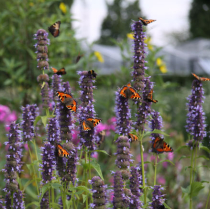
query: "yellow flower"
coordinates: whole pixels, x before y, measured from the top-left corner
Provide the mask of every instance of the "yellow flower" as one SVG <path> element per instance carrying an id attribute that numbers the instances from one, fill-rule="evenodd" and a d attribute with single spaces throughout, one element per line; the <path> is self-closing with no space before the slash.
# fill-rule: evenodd
<path id="1" fill-rule="evenodd" d="M 62 2 L 61 2 L 59 6 L 60 10 L 65 14 L 67 11 L 66 5 Z"/>
<path id="2" fill-rule="evenodd" d="M 144 42 L 146 43 L 149 50 L 153 50 L 153 45 L 151 43 L 151 37 L 147 37 L 149 38 L 146 38 Z"/>
<path id="3" fill-rule="evenodd" d="M 127 38 L 132 39 L 134 39 L 133 35 L 134 37 L 134 34 L 132 33 L 128 33 L 127 36 Z"/>
<path id="4" fill-rule="evenodd" d="M 166 65 L 163 65 L 159 68 L 162 73 L 167 73 L 167 70 Z"/>
<path id="5" fill-rule="evenodd" d="M 100 52 L 96 51 L 95 50 L 94 54 L 98 60 L 99 62 L 103 63 L 104 61 L 103 57 Z"/>
<path id="6" fill-rule="evenodd" d="M 157 58 L 156 63 L 158 66 L 164 65 L 163 64 L 163 62 L 161 58 Z"/>
<path id="7" fill-rule="evenodd" d="M 35 5 L 33 4 L 35 3 L 31 2 L 29 4 L 31 7 Z"/>

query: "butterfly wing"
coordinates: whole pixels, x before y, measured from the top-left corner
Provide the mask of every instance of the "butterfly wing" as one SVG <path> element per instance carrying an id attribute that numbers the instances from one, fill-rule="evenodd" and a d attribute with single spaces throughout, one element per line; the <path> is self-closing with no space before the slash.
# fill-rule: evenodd
<path id="1" fill-rule="evenodd" d="M 50 68 L 52 69 L 54 74 L 55 74 L 59 71 L 58 70 L 52 67 Z"/>
<path id="2" fill-rule="evenodd" d="M 71 99 L 67 104 L 66 102 L 66 107 L 71 111 L 76 113 L 77 109 L 77 102 L 73 99 Z"/>
<path id="3" fill-rule="evenodd" d="M 52 25 L 48 28 L 49 32 L 55 37 L 58 37 L 60 32 L 59 32 L 61 21 L 58 21 Z"/>
<path id="4" fill-rule="evenodd" d="M 130 133 L 129 132 L 128 137 L 133 141 L 131 142 L 136 141 L 138 140 L 138 137 L 136 135 Z"/>
<path id="5" fill-rule="evenodd" d="M 158 137 L 157 136 L 152 146 L 152 151 L 156 153 L 171 152 L 173 152 L 173 150 L 165 141 L 164 142 L 162 138 Z"/>
<path id="6" fill-rule="evenodd" d="M 64 103 L 66 102 L 64 101 L 68 98 L 74 98 L 69 94 L 67 94 L 63 92 L 57 91 L 57 95 L 63 104 Z"/>
<path id="7" fill-rule="evenodd" d="M 93 125 L 93 127 L 97 126 L 101 121 L 101 119 L 97 118 L 87 118 L 86 121 L 91 122 Z"/>
<path id="8" fill-rule="evenodd" d="M 136 100 L 140 100 L 141 98 L 142 97 L 138 94 L 140 93 L 137 93 L 135 89 L 133 87 L 129 87 L 129 91 L 130 90 L 132 94 L 130 98 Z"/>
<path id="9" fill-rule="evenodd" d="M 139 18 L 139 19 L 143 24 L 144 25 L 146 26 L 151 23 L 155 21 L 157 20 L 147 19 L 149 20 L 145 19 L 144 19 L 140 17 Z"/>
<path id="10" fill-rule="evenodd" d="M 120 91 L 120 95 L 125 98 L 127 98 L 127 91 L 129 90 L 127 86 L 123 86 Z"/>
<path id="11" fill-rule="evenodd" d="M 153 88 L 148 95 L 147 98 L 147 100 L 150 102 L 157 103 L 158 101 L 153 99 Z"/>
<path id="12" fill-rule="evenodd" d="M 69 156 L 69 152 L 66 151 L 62 146 L 63 145 L 57 144 L 56 143 L 56 147 L 58 152 L 57 152 L 59 157 L 68 157 Z"/>
<path id="13" fill-rule="evenodd" d="M 87 121 L 83 121 L 82 123 L 82 127 L 83 131 L 87 131 L 91 130 L 91 126 L 90 128 L 87 123 L 85 122 Z"/>
<path id="14" fill-rule="evenodd" d="M 197 80 L 202 81 L 210 81 L 210 78 L 200 77 L 193 73 L 192 74 Z"/>
<path id="15" fill-rule="evenodd" d="M 62 68 L 55 73 L 58 75 L 62 75 L 66 74 L 65 68 Z"/>
<path id="16" fill-rule="evenodd" d="M 80 62 L 79 61 L 83 56 L 84 55 L 78 55 L 76 59 L 76 63 Z"/>

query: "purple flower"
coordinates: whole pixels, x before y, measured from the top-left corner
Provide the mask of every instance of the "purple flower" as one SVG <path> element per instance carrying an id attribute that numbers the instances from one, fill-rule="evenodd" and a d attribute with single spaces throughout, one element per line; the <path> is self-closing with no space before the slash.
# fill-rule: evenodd
<path id="1" fill-rule="evenodd" d="M 40 166 L 42 170 L 42 184 L 45 184 L 49 182 L 53 179 L 53 172 L 55 169 L 54 151 L 54 146 L 52 145 L 48 142 L 46 142 L 42 148 L 42 164 Z"/>
<path id="2" fill-rule="evenodd" d="M 164 201 L 163 197 L 165 196 L 163 195 L 162 194 L 160 190 L 161 190 L 165 189 L 163 188 L 159 185 L 155 185 L 153 188 L 153 194 L 152 192 L 153 197 L 152 198 L 152 202 L 151 206 L 152 204 L 152 209 L 156 209 L 158 208 L 162 205 Z"/>
<path id="3" fill-rule="evenodd" d="M 104 206 L 104 208 L 107 201 L 106 192 L 106 188 L 107 188 L 105 184 L 104 183 L 104 182 L 100 177 L 96 176 L 94 176 L 91 181 L 92 186 L 93 198 L 93 203 L 92 208 L 96 209 Z"/>
<path id="4" fill-rule="evenodd" d="M 56 74 L 55 74 L 53 75 L 52 76 L 52 82 L 53 96 L 53 98 L 54 102 L 56 97 L 57 99 L 57 93 L 56 92 L 60 90 L 61 91 L 62 90 L 61 85 L 61 76 L 60 76 Z"/>
<path id="5" fill-rule="evenodd" d="M 18 189 L 18 191 L 13 194 L 13 208 L 16 209 L 25 209 L 23 198 L 23 196 L 22 191 Z"/>
<path id="6" fill-rule="evenodd" d="M 50 118 L 48 126 L 48 140 L 51 144 L 52 145 L 56 145 L 54 144 L 59 143 L 60 139 L 60 131 L 58 127 L 59 127 L 59 126 L 58 122 L 56 118 Z"/>
<path id="7" fill-rule="evenodd" d="M 154 129 L 161 130 L 163 126 L 162 122 L 162 118 L 159 113 L 160 112 L 154 111 L 151 112 L 152 119 L 150 123 L 150 125 L 151 131 L 156 130 Z M 154 141 L 156 137 L 161 137 L 160 134 L 154 133 L 152 133 L 151 136 L 152 142 Z"/>
<path id="8" fill-rule="evenodd" d="M 116 92 L 115 111 L 117 120 L 116 123 L 116 133 L 120 134 L 121 135 L 128 135 L 131 129 L 130 118 L 131 118 L 131 114 L 130 110 L 128 106 L 128 99 L 124 98 L 125 97 L 120 96 L 119 92 Z"/>
<path id="9" fill-rule="evenodd" d="M 148 95 L 152 89 L 153 88 L 153 84 L 150 80 L 150 77 L 146 77 L 148 78 L 145 78 L 145 87 L 143 91 L 143 100 L 141 104 L 139 106 L 137 111 L 138 111 L 136 115 L 137 119 L 137 122 L 135 123 L 135 127 L 137 130 L 144 131 L 144 128 L 148 114 L 151 112 L 151 101 L 150 103 L 147 99 Z"/>
<path id="10" fill-rule="evenodd" d="M 130 183 L 130 187 L 132 194 L 139 198 L 140 196 L 140 188 L 139 190 L 140 184 L 140 175 L 136 167 L 132 166 L 131 169 Z"/>
<path id="11" fill-rule="evenodd" d="M 114 207 L 112 208 L 116 209 L 121 208 L 126 209 L 128 206 L 128 204 L 124 204 L 127 202 L 127 198 L 125 198 L 125 196 L 123 188 L 123 183 L 122 176 L 120 171 L 116 171 L 114 175 L 114 190 L 113 205 Z"/>
<path id="12" fill-rule="evenodd" d="M 67 106 L 60 101 L 59 102 L 59 106 L 58 104 L 59 110 L 59 116 L 60 133 L 60 139 L 63 141 L 67 142 L 72 141 L 72 138 L 71 129 L 73 129 L 72 118 L 70 110 L 65 107 Z M 63 85 L 63 91 L 68 94 L 71 92 L 69 82 L 65 82 Z"/>
<path id="13" fill-rule="evenodd" d="M 37 40 L 37 44 L 34 45 L 37 51 L 36 50 L 37 55 L 37 59 L 38 63 L 37 65 L 38 69 L 42 70 L 46 70 L 49 69 L 48 58 L 48 49 L 47 44 L 49 44 L 48 34 L 45 30 L 41 29 L 39 29 L 35 35 L 35 39 Z"/>
<path id="14" fill-rule="evenodd" d="M 40 204 L 40 209 L 50 209 L 49 204 L 49 192 L 48 191 L 46 192 L 45 193 L 42 198 Z"/>
<path id="15" fill-rule="evenodd" d="M 134 22 L 131 26 L 131 28 L 134 33 L 134 64 L 133 68 L 134 70 L 132 73 L 134 83 L 134 87 L 138 90 L 143 90 L 145 86 L 145 81 L 144 83 L 145 75 L 145 69 L 147 69 L 145 66 L 145 57 L 146 51 L 145 53 L 146 47 L 146 43 L 145 45 L 144 41 L 146 37 L 145 33 L 143 31 L 143 26 L 141 21 L 140 20 L 136 22 Z"/>
<path id="16" fill-rule="evenodd" d="M 127 180 L 129 178 L 130 174 L 129 170 L 126 170 L 129 168 L 131 159 L 130 158 L 130 144 L 129 140 L 127 136 L 121 136 L 116 140 L 117 146 L 117 158 L 115 162 L 119 169 L 120 168 L 121 170 L 121 174 L 124 180 Z"/>
<path id="17" fill-rule="evenodd" d="M 95 130 L 93 127 L 91 130 L 87 131 L 83 131 L 82 128 L 82 122 L 88 118 L 94 118 L 95 114 L 95 112 L 93 102 L 94 102 L 93 97 L 93 89 L 96 87 L 92 85 L 95 81 L 92 75 L 87 72 L 89 71 L 79 71 L 78 73 L 80 76 L 79 84 L 81 89 L 81 93 L 80 97 L 81 103 L 82 101 L 81 106 L 79 114 L 80 134 L 80 143 L 85 145 L 89 150 L 94 150 L 95 146 L 94 141 L 95 143 Z"/>
<path id="18" fill-rule="evenodd" d="M 201 142 L 206 135 L 205 126 L 206 128 L 205 119 L 205 114 L 203 111 L 202 105 L 204 97 L 204 95 L 203 97 L 204 91 L 202 87 L 202 82 L 196 79 L 196 80 L 193 81 L 192 86 L 192 94 L 187 98 L 189 102 L 187 103 L 188 111 L 187 118 L 187 122 L 186 129 L 189 134 L 193 135 L 194 142 L 197 143 Z"/>

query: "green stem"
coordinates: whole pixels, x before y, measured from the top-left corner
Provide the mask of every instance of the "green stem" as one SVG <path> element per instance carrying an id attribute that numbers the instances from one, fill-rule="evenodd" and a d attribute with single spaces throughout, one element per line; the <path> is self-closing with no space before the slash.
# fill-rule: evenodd
<path id="1" fill-rule="evenodd" d="M 91 158 L 91 153 L 89 151 L 88 155 L 89 153 L 89 179 L 91 180 L 92 179 L 91 176 L 91 166 L 90 162 Z M 90 203 L 94 202 L 93 201 L 92 194 L 91 196 L 91 202 Z M 92 185 L 90 183 L 90 189 L 92 189 Z"/>
<path id="2" fill-rule="evenodd" d="M 157 160 L 158 156 L 159 155 L 155 154 L 155 158 L 154 169 L 154 187 L 156 184 L 156 180 L 157 166 Z"/>
<path id="3" fill-rule="evenodd" d="M 32 167 L 33 167 L 33 176 L 35 181 L 38 197 L 39 195 L 39 190 L 38 186 L 37 181 L 35 170 L 34 163 Z M 31 164 L 33 162 L 32 157 L 32 155 L 30 149 L 29 140 L 28 143 L 28 147 L 31 160 Z"/>
<path id="4" fill-rule="evenodd" d="M 190 187 L 192 185 L 194 178 L 194 173 L 193 175 L 194 168 L 193 164 L 194 160 L 194 149 L 195 151 L 194 147 L 191 152 L 191 161 L 190 176 Z M 192 198 L 190 195 L 190 209 L 192 209 Z"/>
<path id="5" fill-rule="evenodd" d="M 35 139 L 31 142 L 33 142 L 35 149 L 36 160 L 38 161 L 39 159 L 38 160 L 37 148 L 36 144 Z M 39 176 L 40 180 L 41 179 L 41 175 L 40 172 L 38 172 Z"/>
<path id="6" fill-rule="evenodd" d="M 85 163 L 87 166 L 87 151 L 85 147 Z M 87 177 L 87 173 L 85 170 L 85 184 L 87 188 L 87 181 L 88 181 Z M 86 197 L 86 209 L 88 209 L 88 197 Z M 86 195 L 88 195 L 87 193 Z"/>
<path id="7" fill-rule="evenodd" d="M 51 188 L 51 198 L 53 204 L 54 202 L 54 190 L 55 189 Z"/>
<path id="8" fill-rule="evenodd" d="M 208 204 L 210 197 L 210 190 L 209 188 L 209 192 L 207 200 L 205 209 L 208 209 Z"/>
<path id="9" fill-rule="evenodd" d="M 142 187 L 144 194 L 144 203 L 146 206 L 146 191 L 147 193 L 145 186 L 145 179 L 144 168 L 144 164 L 143 151 L 143 147 L 142 142 L 143 138 L 143 134 L 139 134 L 140 143 L 140 147 L 141 161 L 142 173 L 142 177 L 143 189 Z"/>

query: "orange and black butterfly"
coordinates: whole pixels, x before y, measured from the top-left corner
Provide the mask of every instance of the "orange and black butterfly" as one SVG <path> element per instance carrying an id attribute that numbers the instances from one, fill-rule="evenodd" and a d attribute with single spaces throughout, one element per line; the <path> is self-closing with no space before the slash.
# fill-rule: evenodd
<path id="1" fill-rule="evenodd" d="M 57 94 L 62 103 L 65 104 L 66 108 L 70 110 L 71 111 L 76 113 L 77 109 L 77 104 L 76 100 L 74 100 L 71 94 L 68 94 L 63 92 L 57 91 Z"/>
<path id="2" fill-rule="evenodd" d="M 97 118 L 87 118 L 86 120 L 82 121 L 82 127 L 83 131 L 88 131 L 92 129 L 96 126 L 101 122 L 101 119 Z"/>
<path id="3" fill-rule="evenodd" d="M 147 26 L 148 24 L 153 22 L 157 20 L 147 19 L 149 20 L 145 19 L 144 19 L 140 17 L 139 16 L 139 20 L 143 23 L 143 25 Z"/>
<path id="4" fill-rule="evenodd" d="M 133 142 L 134 141 L 138 141 L 138 137 L 136 135 L 129 133 L 128 136 L 131 140 Z"/>
<path id="5" fill-rule="evenodd" d="M 173 152 L 173 149 L 164 141 L 163 141 L 164 139 L 160 137 L 156 137 L 152 145 L 152 152 L 158 153 L 169 152 Z"/>
<path id="6" fill-rule="evenodd" d="M 59 75 L 63 75 L 66 74 L 65 68 L 64 67 L 59 70 L 55 69 L 56 68 L 51 67 L 54 73 L 55 74 Z"/>
<path id="7" fill-rule="evenodd" d="M 59 32 L 61 21 L 58 21 L 49 27 L 48 28 L 49 32 L 55 37 L 58 37 L 60 32 Z"/>
<path id="8" fill-rule="evenodd" d="M 97 142 L 99 148 L 100 144 L 101 145 L 105 138 L 106 132 L 107 131 L 103 130 L 101 131 L 96 135 L 98 136 L 100 140 Z"/>
<path id="9" fill-rule="evenodd" d="M 125 98 L 129 99 L 130 98 L 134 100 L 140 100 L 141 98 L 141 96 L 136 91 L 133 87 L 132 88 L 130 83 L 126 84 L 128 85 L 122 87 L 120 91 L 120 95 Z"/>
<path id="10" fill-rule="evenodd" d="M 147 98 L 147 100 L 150 102 L 157 103 L 158 101 L 153 99 L 153 88 L 148 95 Z"/>
<path id="11" fill-rule="evenodd" d="M 210 78 L 200 77 L 193 73 L 192 74 L 197 80 L 202 81 L 210 81 Z"/>
<path id="12" fill-rule="evenodd" d="M 63 148 L 61 144 L 57 143 L 56 142 L 56 146 L 55 155 L 59 157 L 68 157 L 69 156 L 69 152 L 65 149 Z"/>
<path id="13" fill-rule="evenodd" d="M 97 75 L 94 70 L 90 70 L 89 72 L 88 70 L 88 75 L 94 77 L 95 79 Z"/>

